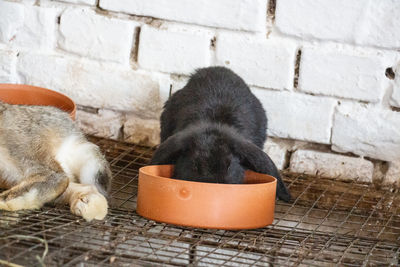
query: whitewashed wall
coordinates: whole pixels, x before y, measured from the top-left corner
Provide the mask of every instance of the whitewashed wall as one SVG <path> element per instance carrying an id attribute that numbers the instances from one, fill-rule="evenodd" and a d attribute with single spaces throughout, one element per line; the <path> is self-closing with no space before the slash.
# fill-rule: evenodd
<path id="1" fill-rule="evenodd" d="M 8 1 L 0 0 L 0 82 L 33 84 L 62 92 L 73 98 L 79 106 L 78 122 L 87 133 L 149 145 L 158 144 L 159 126 L 158 119 L 163 103 L 170 94 L 183 86 L 195 68 L 213 65 L 225 65 L 242 76 L 262 102 L 269 116 L 269 139 L 266 149 L 280 168 L 289 167 L 292 171 L 312 173 L 319 172 L 331 177 L 339 176 L 367 181 L 391 183 L 400 181 L 400 0 L 390 0 L 163 0 L 78 0 L 52 1 L 44 0 Z"/>

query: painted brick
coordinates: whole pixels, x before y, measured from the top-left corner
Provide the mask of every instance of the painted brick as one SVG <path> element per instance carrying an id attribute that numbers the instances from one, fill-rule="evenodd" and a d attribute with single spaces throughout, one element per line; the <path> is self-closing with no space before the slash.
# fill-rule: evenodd
<path id="1" fill-rule="evenodd" d="M 126 21 L 117 19 L 113 19 L 95 14 L 92 10 L 84 9 L 74 9 L 65 11 L 61 16 L 60 31 L 61 37 L 58 42 L 59 46 L 63 49 L 86 57 L 103 60 L 108 60 L 128 64 L 130 59 L 131 50 L 133 49 L 133 40 L 135 24 L 131 21 Z"/>
<path id="2" fill-rule="evenodd" d="M 400 11 L 400 1 L 394 0 L 381 0 L 377 1 L 370 1 L 368 5 L 368 10 L 365 11 L 362 23 L 360 23 L 356 33 L 357 38 L 356 42 L 359 44 L 396 49 L 394 48 L 400 48 L 400 21 L 399 17 Z M 364 4 L 366 2 L 360 1 Z"/>
<path id="3" fill-rule="evenodd" d="M 310 150 L 297 150 L 292 155 L 290 161 L 290 172 L 303 173 L 313 175 L 320 174 L 321 176 L 349 180 L 357 179 L 358 182 L 372 182 L 374 167 L 373 163 L 365 159 L 346 156 Z"/>
<path id="4" fill-rule="evenodd" d="M 248 84 L 263 87 L 278 89 L 292 89 L 293 85 L 293 81 L 296 52 L 296 48 L 295 44 L 289 41 L 282 40 L 278 41 L 268 40 L 261 40 L 236 34 L 225 33 L 221 33 L 217 36 L 216 51 L 216 59 L 218 65 L 223 65 L 232 69 L 240 75 Z"/>
<path id="5" fill-rule="evenodd" d="M 158 119 L 148 120 L 150 119 L 142 119 L 137 116 L 128 115 L 123 129 L 124 135 L 124 141 L 130 142 L 147 146 L 154 146 L 160 144 L 160 124 Z"/>
<path id="6" fill-rule="evenodd" d="M 264 152 L 267 153 L 272 160 L 275 164 L 278 169 L 281 170 L 286 166 L 286 157 L 289 146 L 285 141 L 274 138 L 267 138 L 267 140 L 264 145 Z"/>
<path id="7" fill-rule="evenodd" d="M 105 138 L 109 139 L 113 139 L 118 140 L 121 136 L 121 131 L 124 120 L 124 116 L 120 113 L 109 110 L 101 109 L 96 113 L 92 113 L 82 110 L 78 109 L 76 116 L 76 121 L 79 127 L 87 134 Z"/>
<path id="8" fill-rule="evenodd" d="M 359 0 L 350 1 L 346 0 L 327 1 L 325 0 L 300 0 L 296 1 L 286 0 L 280 0 L 276 2 L 275 23 L 277 29 L 284 33 L 300 37 L 306 39 L 315 38 L 354 42 L 355 32 L 357 25 L 361 20 L 366 7 L 365 1 Z"/>
<path id="9" fill-rule="evenodd" d="M 86 60 L 82 60 L 59 56 L 53 56 L 38 54 L 21 53 L 19 57 L 19 61 L 17 65 L 17 70 L 22 79 L 21 82 L 45 87 L 62 92 L 70 96 L 80 105 L 98 108 L 102 108 L 136 112 L 144 118 L 158 118 L 161 111 L 162 105 L 160 98 L 160 87 L 158 81 L 153 79 L 150 75 L 141 73 L 115 64 L 103 64 L 96 62 Z M 41 65 L 41 69 L 36 67 Z"/>
<path id="10" fill-rule="evenodd" d="M 400 113 L 389 110 L 383 110 L 378 107 L 359 104 L 347 103 L 339 105 L 335 113 L 332 131 L 332 149 L 341 152 L 350 152 L 362 156 L 367 156 L 376 159 L 390 161 L 398 158 L 400 149 Z"/>
<path id="11" fill-rule="evenodd" d="M 63 2 L 75 4 L 79 4 L 94 5 L 96 4 L 96 0 L 59 0 L 57 1 Z"/>
<path id="12" fill-rule="evenodd" d="M 100 7 L 107 10 L 143 16 L 147 16 L 170 20 L 209 26 L 227 28 L 236 30 L 257 31 L 263 31 L 265 27 L 266 2 L 262 0 L 221 0 L 217 1 L 199 0 L 171 0 L 167 1 L 159 0 L 100 0 Z"/>
<path id="13" fill-rule="evenodd" d="M 172 94 L 181 89 L 187 84 L 189 80 L 189 76 L 184 76 L 174 77 L 174 75 L 171 79 L 171 86 L 172 86 L 171 90 L 171 94 Z"/>
<path id="14" fill-rule="evenodd" d="M 266 111 L 269 121 L 268 130 L 268 134 L 275 137 L 287 138 L 326 144 L 330 144 L 330 138 L 332 119 L 334 108 L 337 102 L 333 99 L 286 92 L 273 91 L 253 88 L 252 91 L 258 97 Z"/>
<path id="15" fill-rule="evenodd" d="M 209 47 L 211 38 L 205 34 L 186 33 L 180 32 L 174 32 L 156 29 L 148 26 L 143 26 L 140 33 L 139 49 L 138 62 L 140 67 L 147 69 L 171 73 L 179 73 L 188 74 L 192 72 L 197 68 L 208 66 L 210 63 L 210 54 Z"/>
<path id="16" fill-rule="evenodd" d="M 285 0 L 278 0 L 276 8 L 276 19 L 275 23 L 278 30 L 286 34 L 293 35 L 305 39 L 315 38 L 320 39 L 330 40 L 389 48 L 396 48 L 400 47 L 400 33 L 398 30 L 400 26 L 400 21 L 397 16 L 400 12 L 400 2 L 395 0 L 368 1 L 360 0 L 355 0 L 351 1 L 343 0 L 330 1 L 324 0 L 301 0 L 297 1 Z"/>
<path id="17" fill-rule="evenodd" d="M 400 107 L 400 62 L 395 69 L 394 74 L 395 72 L 395 77 L 393 87 L 393 91 L 390 102 L 393 106 Z"/>
<path id="18" fill-rule="evenodd" d="M 4 1 L 0 1 L 0 42 L 8 43 L 13 39 L 19 30 L 23 27 L 24 17 L 24 6 L 20 4 L 11 2 Z"/>
<path id="19" fill-rule="evenodd" d="M 373 56 L 363 55 L 355 53 L 351 54 L 352 51 L 343 51 L 324 48 L 304 48 L 302 51 L 299 76 L 299 89 L 304 92 L 340 97 L 373 102 L 378 102 L 382 97 L 385 87 L 385 71 L 386 67 L 382 61 L 377 55 Z"/>
<path id="20" fill-rule="evenodd" d="M 22 28 L 15 34 L 15 38 L 11 39 L 10 43 L 17 45 L 15 46 L 26 47 L 32 49 L 47 50 L 55 48 L 55 39 L 56 19 L 58 12 L 56 8 L 48 8 L 33 6 L 25 6 L 24 11 L 24 23 Z"/>
<path id="21" fill-rule="evenodd" d="M 0 42 L 1 42 L 19 47 L 27 47 L 31 49 L 40 49 L 44 50 L 53 48 L 55 40 L 55 29 L 57 12 L 55 8 L 46 8 L 34 6 L 26 6 L 16 3 L 0 1 Z"/>
<path id="22" fill-rule="evenodd" d="M 400 186 L 400 160 L 398 160 L 389 163 L 389 167 L 384 178 L 383 183 L 383 184 L 390 185 Z"/>
<path id="23" fill-rule="evenodd" d="M 168 99 L 170 94 L 171 86 L 172 83 L 171 78 L 169 74 L 160 73 L 158 72 L 156 73 L 152 72 L 151 75 L 153 80 L 158 82 L 159 86 L 159 98 L 162 104 L 163 103 L 164 104 Z"/>
<path id="24" fill-rule="evenodd" d="M 18 53 L 11 51 L 1 51 L 0 49 L 0 83 L 13 83 L 16 81 L 15 72 L 17 58 L 16 55 Z"/>

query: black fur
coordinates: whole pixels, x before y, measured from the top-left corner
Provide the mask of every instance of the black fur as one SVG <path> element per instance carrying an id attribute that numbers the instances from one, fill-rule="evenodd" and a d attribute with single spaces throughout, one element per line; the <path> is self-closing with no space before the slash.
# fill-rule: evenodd
<path id="1" fill-rule="evenodd" d="M 259 100 L 255 97 L 242 79 L 229 69 L 222 67 L 209 67 L 197 71 L 190 79 L 186 86 L 172 95 L 165 105 L 161 118 L 161 144 L 153 156 L 151 164 L 175 164 L 174 178 L 193 181 L 221 183 L 242 183 L 245 169 L 249 169 L 274 176 L 278 179 L 277 197 L 285 201 L 290 201 L 290 194 L 283 182 L 275 165 L 266 153 L 261 150 L 266 139 L 267 119 L 263 108 Z"/>

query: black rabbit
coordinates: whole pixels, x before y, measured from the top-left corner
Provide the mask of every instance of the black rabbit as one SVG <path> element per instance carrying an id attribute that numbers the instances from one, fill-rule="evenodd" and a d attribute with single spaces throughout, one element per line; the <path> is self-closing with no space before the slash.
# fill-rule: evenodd
<path id="1" fill-rule="evenodd" d="M 198 70 L 193 74 L 185 87 L 172 95 L 165 105 L 161 118 L 161 143 L 152 158 L 151 164 L 175 164 L 174 178 L 192 181 L 237 184 L 243 182 L 244 172 L 247 169 L 262 173 L 269 174 L 277 178 L 277 198 L 290 202 L 291 196 L 283 182 L 275 165 L 268 155 L 261 150 L 266 139 L 267 120 L 265 112 L 260 102 L 251 92 L 249 88 L 241 78 L 229 69 L 222 67 L 209 67 Z"/>

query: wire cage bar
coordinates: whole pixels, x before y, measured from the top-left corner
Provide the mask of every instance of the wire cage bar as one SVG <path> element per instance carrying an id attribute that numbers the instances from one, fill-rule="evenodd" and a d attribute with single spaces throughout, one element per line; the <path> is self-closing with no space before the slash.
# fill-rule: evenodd
<path id="1" fill-rule="evenodd" d="M 121 142 L 91 137 L 92 141 L 101 147 L 110 163 L 114 176 L 112 187 L 109 213 L 105 220 L 88 222 L 70 213 L 68 207 L 47 205 L 43 209 L 31 211 L 9 212 L 0 211 L 0 264 L 31 266 L 205 266 L 213 265 L 226 266 L 400 266 L 400 192 L 396 189 L 379 189 L 373 184 L 364 184 L 354 180 L 347 182 L 284 172 L 282 177 L 289 187 L 294 198 L 292 203 L 277 202 L 274 221 L 272 225 L 260 229 L 233 231 L 188 228 L 146 220 L 135 213 L 138 176 L 138 169 L 149 162 L 154 149 Z"/>

